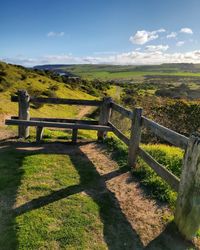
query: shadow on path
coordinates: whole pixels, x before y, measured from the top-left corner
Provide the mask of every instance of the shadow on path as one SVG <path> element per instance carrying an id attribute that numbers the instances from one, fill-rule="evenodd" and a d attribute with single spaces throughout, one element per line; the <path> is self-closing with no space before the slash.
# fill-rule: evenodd
<path id="1" fill-rule="evenodd" d="M 11 175 L 18 173 L 17 178 L 15 174 L 14 177 L 18 179 L 15 182 L 15 187 L 12 192 L 12 201 L 10 204 L 10 210 L 14 204 L 17 192 L 23 172 L 19 174 L 18 171 L 20 169 L 24 156 L 36 154 L 68 154 L 80 177 L 80 184 L 67 187 L 58 191 L 54 191 L 49 195 L 36 198 L 14 209 L 12 213 L 14 217 L 44 206 L 77 193 L 84 192 L 92 198 L 99 208 L 99 214 L 103 224 L 104 230 L 103 232 L 105 241 L 109 250 L 125 249 L 129 250 L 152 249 L 183 249 L 195 248 L 191 243 L 184 241 L 174 228 L 170 225 L 155 239 L 146 247 L 143 245 L 137 233 L 133 228 L 122 211 L 119 203 L 114 194 L 106 187 L 105 181 L 118 175 L 122 172 L 117 170 L 102 176 L 97 171 L 93 164 L 86 155 L 81 151 L 81 146 L 88 143 L 80 143 L 76 145 L 72 145 L 69 143 L 48 143 L 37 145 L 34 143 L 13 143 L 11 147 L 15 149 L 14 157 L 18 154 L 21 156 L 16 169 L 8 173 Z M 9 215 L 11 219 L 11 223 L 13 223 L 13 217 Z M 9 151 L 10 145 L 7 144 L 7 150 Z M 16 234 L 15 236 L 15 243 L 17 247 Z M 6 146 L 6 142 L 3 142 L 4 146 Z M 16 233 L 14 229 L 12 231 Z"/>

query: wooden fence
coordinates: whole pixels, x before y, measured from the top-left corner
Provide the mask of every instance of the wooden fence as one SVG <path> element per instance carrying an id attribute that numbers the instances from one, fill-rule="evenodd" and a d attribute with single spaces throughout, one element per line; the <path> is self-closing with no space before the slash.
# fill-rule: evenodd
<path id="1" fill-rule="evenodd" d="M 175 221 L 180 231 L 187 239 L 191 239 L 199 228 L 200 226 L 200 140 L 198 135 L 193 135 L 189 138 L 165 127 L 147 118 L 142 115 L 142 108 L 136 108 L 132 111 L 128 110 L 112 101 L 112 99 L 107 97 L 102 100 L 79 100 L 69 99 L 30 97 L 26 91 L 19 91 L 17 96 L 12 97 L 10 101 L 18 102 L 19 108 L 19 112 L 18 117 L 13 117 L 5 122 L 8 125 L 18 125 L 19 129 L 19 137 L 27 138 L 29 135 L 29 126 L 36 126 L 36 140 L 39 141 L 41 140 L 44 127 L 48 127 L 67 128 L 72 129 L 72 141 L 76 143 L 77 137 L 78 129 L 97 130 L 98 132 L 98 139 L 101 140 L 105 138 L 107 132 L 111 131 L 128 146 L 128 163 L 130 167 L 135 168 L 137 156 L 141 157 L 152 169 L 178 193 L 178 197 L 175 214 Z M 149 129 L 152 133 L 170 143 L 185 150 L 185 155 L 183 161 L 183 165 L 181 177 L 180 179 L 155 160 L 154 158 L 140 147 L 141 135 L 142 127 Z M 75 105 L 86 105 L 100 107 L 100 116 L 98 121 L 89 121 L 74 119 L 42 118 L 30 117 L 29 111 L 30 102 L 58 104 Z M 110 122 L 110 116 L 113 109 L 131 120 L 131 129 L 130 138 L 126 137 L 115 125 Z"/>

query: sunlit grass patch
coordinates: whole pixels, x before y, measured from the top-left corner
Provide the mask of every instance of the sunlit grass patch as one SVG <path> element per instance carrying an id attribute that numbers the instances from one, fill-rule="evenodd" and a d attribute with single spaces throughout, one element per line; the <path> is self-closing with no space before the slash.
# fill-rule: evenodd
<path id="1" fill-rule="evenodd" d="M 81 183 L 88 171 L 81 171 L 81 180 L 78 167 L 76 167 L 68 155 L 52 154 L 25 153 L 10 150 L 4 152 L 1 156 L 0 170 L 1 172 L 1 184 L 0 194 L 1 200 L 5 205 L 0 207 L 1 213 L 0 212 L 1 229 L 0 245 L 5 247 L 1 249 L 15 249 L 16 245 L 20 249 L 42 249 L 51 246 L 51 249 L 89 249 L 92 244 L 95 247 L 99 246 L 99 249 L 106 249 L 102 234 L 103 230 L 103 226 L 99 214 L 99 206 L 92 198 L 83 193 L 84 187 Z M 93 180 L 95 172 L 91 169 L 89 176 L 91 179 L 86 176 L 87 181 Z M 20 211 L 16 216 L 12 211 L 14 206 Z M 75 188 L 69 197 L 68 190 Z M 32 204 L 37 207 L 31 208 Z"/>

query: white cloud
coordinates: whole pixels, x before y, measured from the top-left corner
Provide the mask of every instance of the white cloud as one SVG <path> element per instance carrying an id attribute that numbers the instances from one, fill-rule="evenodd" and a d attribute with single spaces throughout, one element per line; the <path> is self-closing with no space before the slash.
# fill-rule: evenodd
<path id="1" fill-rule="evenodd" d="M 180 47 L 184 45 L 186 43 L 183 41 L 178 41 L 176 44 L 176 46 Z"/>
<path id="2" fill-rule="evenodd" d="M 137 44 L 141 45 L 146 43 L 150 41 L 158 38 L 159 37 L 158 33 L 165 32 L 165 28 L 164 30 L 163 28 L 158 30 L 152 31 L 140 30 L 135 33 L 134 35 L 129 38 L 129 39 L 133 44 Z"/>
<path id="3" fill-rule="evenodd" d="M 190 34 L 194 34 L 193 33 L 192 29 L 185 27 L 187 28 L 181 28 L 180 33 Z"/>
<path id="4" fill-rule="evenodd" d="M 51 31 L 47 33 L 47 37 L 60 37 L 64 36 L 65 33 L 63 31 L 61 32 L 57 32 Z"/>
<path id="5" fill-rule="evenodd" d="M 165 51 L 170 47 L 167 45 L 149 45 L 145 47 L 145 50 L 150 52 L 161 51 Z"/>
<path id="6" fill-rule="evenodd" d="M 24 65 L 25 66 L 30 66 L 42 64 L 87 64 L 85 63 L 93 64 L 97 64 L 130 65 L 158 64 L 165 63 L 200 63 L 200 50 L 193 51 L 182 53 L 166 53 L 166 51 L 145 51 L 144 52 L 138 51 L 132 51 L 124 53 L 120 53 L 115 55 L 95 56 L 80 57 L 76 57 L 72 55 L 65 54 L 61 55 L 48 55 L 37 58 L 16 57 L 14 58 L 0 58 L 0 60 L 11 63 Z"/>
<path id="7" fill-rule="evenodd" d="M 159 33 L 166 32 L 166 30 L 162 28 L 154 31 L 152 32 Z"/>
<path id="8" fill-rule="evenodd" d="M 129 41 L 130 40 L 133 44 L 139 44 L 141 45 L 147 43 L 147 42 L 155 39 L 158 38 L 158 35 L 154 34 L 151 33 L 153 32 L 144 31 L 146 30 L 140 30 L 142 31 L 137 31 L 135 35 L 130 37 Z"/>
<path id="9" fill-rule="evenodd" d="M 169 38 L 167 39 L 174 38 L 178 35 L 177 34 L 176 32 L 172 32 L 165 37 Z"/>
<path id="10" fill-rule="evenodd" d="M 115 51 L 99 51 L 92 53 L 95 55 L 110 55 L 117 54 L 117 52 Z"/>

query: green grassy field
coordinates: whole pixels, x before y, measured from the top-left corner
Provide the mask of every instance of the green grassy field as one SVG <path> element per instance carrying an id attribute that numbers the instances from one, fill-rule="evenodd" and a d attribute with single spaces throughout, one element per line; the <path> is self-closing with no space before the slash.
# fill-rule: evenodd
<path id="1" fill-rule="evenodd" d="M 87 79 L 95 79 L 95 78 L 103 80 L 111 80 L 120 79 L 129 80 L 131 79 L 136 80 L 140 80 L 144 77 L 148 75 L 149 76 L 172 76 L 191 77 L 200 77 L 200 73 L 184 72 L 167 73 L 157 72 L 159 73 L 151 72 L 142 72 L 138 71 L 128 72 L 116 72 L 110 73 L 112 72 L 103 71 L 99 72 L 97 71 L 95 72 L 90 73 L 86 72 L 77 72 L 77 75 Z"/>
<path id="2" fill-rule="evenodd" d="M 170 76 L 193 77 L 200 77 L 200 68 L 198 64 L 164 64 L 160 65 L 133 66 L 129 65 L 125 66 L 121 65 L 51 65 L 49 68 L 56 70 L 57 69 L 61 70 L 64 72 L 69 72 L 80 77 L 91 80 L 96 78 L 103 80 L 110 80 L 121 79 L 128 80 L 132 79 L 137 80 L 142 80 L 146 76 Z"/>

